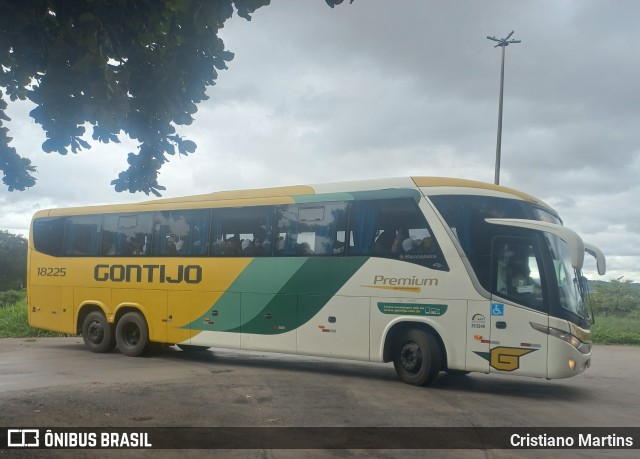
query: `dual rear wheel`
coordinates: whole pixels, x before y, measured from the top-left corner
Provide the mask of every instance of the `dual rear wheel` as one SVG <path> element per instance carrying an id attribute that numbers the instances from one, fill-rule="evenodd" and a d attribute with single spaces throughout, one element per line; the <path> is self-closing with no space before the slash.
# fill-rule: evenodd
<path id="1" fill-rule="evenodd" d="M 142 315 L 138 312 L 129 312 L 124 314 L 118 321 L 116 326 L 109 324 L 103 313 L 99 311 L 93 311 L 88 314 L 84 320 L 82 326 L 82 334 L 85 345 L 93 352 L 100 353 L 104 353 L 112 351 L 116 345 L 122 354 L 129 356 L 138 356 L 144 353 L 150 346 L 148 328 L 146 321 Z"/>
<path id="2" fill-rule="evenodd" d="M 115 335 L 118 348 L 122 354 L 134 357 L 143 354 L 149 345 L 149 340 L 148 327 L 145 319 L 139 312 L 128 312 L 119 319 L 116 326 Z"/>
<path id="3" fill-rule="evenodd" d="M 84 343 L 92 352 L 99 353 L 111 352 L 116 347 L 115 331 L 109 323 L 103 313 L 99 311 L 92 311 L 85 318 L 82 325 L 82 334 Z"/>

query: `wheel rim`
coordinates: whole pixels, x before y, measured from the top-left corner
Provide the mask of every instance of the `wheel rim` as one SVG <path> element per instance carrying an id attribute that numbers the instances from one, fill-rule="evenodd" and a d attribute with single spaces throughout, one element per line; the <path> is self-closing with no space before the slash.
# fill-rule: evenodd
<path id="1" fill-rule="evenodd" d="M 138 345 L 140 341 L 140 329 L 136 324 L 132 323 L 127 323 L 123 328 L 122 336 L 124 341 L 127 346 L 134 347 Z"/>
<path id="2" fill-rule="evenodd" d="M 402 345 L 400 353 L 400 357 L 402 368 L 406 371 L 412 373 L 417 373 L 422 365 L 422 354 L 420 348 L 417 343 L 411 341 Z"/>
<path id="3" fill-rule="evenodd" d="M 87 338 L 91 343 L 95 344 L 99 344 L 103 341 L 104 335 L 104 328 L 99 320 L 93 320 L 89 325 L 87 331 Z"/>

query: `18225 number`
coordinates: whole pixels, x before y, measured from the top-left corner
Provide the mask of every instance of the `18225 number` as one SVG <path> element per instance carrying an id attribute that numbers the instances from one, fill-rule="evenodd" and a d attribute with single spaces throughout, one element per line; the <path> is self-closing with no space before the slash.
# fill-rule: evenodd
<path id="1" fill-rule="evenodd" d="M 38 276 L 47 277 L 62 277 L 66 276 L 66 268 L 43 267 L 36 268 Z"/>

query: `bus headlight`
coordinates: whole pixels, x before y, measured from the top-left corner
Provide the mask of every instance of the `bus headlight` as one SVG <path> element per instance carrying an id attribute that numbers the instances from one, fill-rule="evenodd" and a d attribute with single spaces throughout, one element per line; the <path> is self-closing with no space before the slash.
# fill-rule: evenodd
<path id="1" fill-rule="evenodd" d="M 591 350 L 591 344 L 583 342 L 569 332 L 564 331 L 556 328 L 543 325 L 532 322 L 529 323 L 534 329 L 567 342 L 583 354 L 588 354 Z"/>

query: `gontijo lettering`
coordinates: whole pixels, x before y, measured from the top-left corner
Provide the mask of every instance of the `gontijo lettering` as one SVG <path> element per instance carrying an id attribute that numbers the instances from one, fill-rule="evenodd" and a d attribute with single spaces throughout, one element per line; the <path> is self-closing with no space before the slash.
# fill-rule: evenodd
<path id="1" fill-rule="evenodd" d="M 108 281 L 117 282 L 132 282 L 139 283 L 146 282 L 151 283 L 155 282 L 164 283 L 179 283 L 184 282 L 190 284 L 199 284 L 202 280 L 202 267 L 198 265 L 179 265 L 172 269 L 167 269 L 167 265 L 137 265 L 129 264 L 125 265 L 117 264 L 110 265 L 106 264 L 97 264 L 94 269 L 94 279 L 99 282 L 104 282 Z"/>

